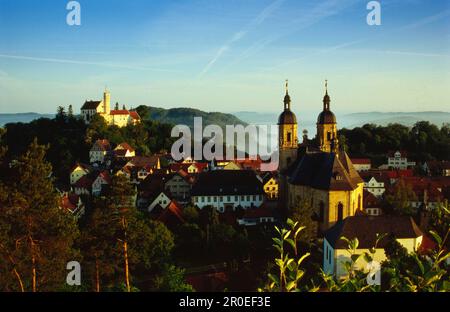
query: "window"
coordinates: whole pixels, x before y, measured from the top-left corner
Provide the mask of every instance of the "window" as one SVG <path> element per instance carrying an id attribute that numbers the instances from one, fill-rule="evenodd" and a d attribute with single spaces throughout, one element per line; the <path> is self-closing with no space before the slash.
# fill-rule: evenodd
<path id="1" fill-rule="evenodd" d="M 338 221 L 341 221 L 343 218 L 343 204 L 340 202 L 339 201 L 338 208 Z"/>
<path id="2" fill-rule="evenodd" d="M 327 132 L 327 140 L 330 141 L 331 141 L 331 132 Z"/>
<path id="3" fill-rule="evenodd" d="M 291 134 L 289 131 L 287 134 L 287 142 L 291 142 Z"/>
<path id="4" fill-rule="evenodd" d="M 245 196 L 241 195 L 241 201 L 244 201 L 245 200 Z"/>
<path id="5" fill-rule="evenodd" d="M 238 196 L 236 194 L 235 199 L 235 201 L 238 201 Z"/>
<path id="6" fill-rule="evenodd" d="M 230 202 L 231 201 L 231 197 L 229 196 L 227 196 L 227 201 Z"/>
<path id="7" fill-rule="evenodd" d="M 221 195 L 219 198 L 220 203 L 221 202 L 223 201 L 223 197 Z"/>
<path id="8" fill-rule="evenodd" d="M 321 201 L 319 205 L 319 214 L 320 222 L 324 222 L 325 220 L 324 221 L 325 215 L 324 217 L 325 210 L 324 212 L 325 207 L 323 206 L 325 206 L 323 201 Z"/>
<path id="9" fill-rule="evenodd" d="M 256 201 L 256 195 L 253 195 L 253 201 Z"/>
<path id="10" fill-rule="evenodd" d="M 209 195 L 207 198 L 208 203 L 211 202 L 211 197 Z"/>

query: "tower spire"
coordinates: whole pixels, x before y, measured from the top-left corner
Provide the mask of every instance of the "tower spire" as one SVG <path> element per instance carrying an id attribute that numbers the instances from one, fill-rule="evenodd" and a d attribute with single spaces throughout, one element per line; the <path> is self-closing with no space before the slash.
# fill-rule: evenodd
<path id="1" fill-rule="evenodd" d="M 284 110 L 290 110 L 290 105 L 291 101 L 290 97 L 288 93 L 288 79 L 286 79 L 285 82 L 285 91 L 286 91 L 284 99 Z"/>
<path id="2" fill-rule="evenodd" d="M 326 92 L 324 97 L 323 100 L 323 109 L 324 111 L 328 111 L 330 108 L 330 98 L 328 94 L 328 81 L 326 78 L 325 83 L 325 88 Z"/>

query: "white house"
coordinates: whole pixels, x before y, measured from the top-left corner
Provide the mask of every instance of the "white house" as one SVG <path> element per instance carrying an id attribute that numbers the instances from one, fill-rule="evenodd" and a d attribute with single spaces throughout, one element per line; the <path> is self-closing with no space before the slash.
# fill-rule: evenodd
<path id="1" fill-rule="evenodd" d="M 227 210 L 236 210 L 236 208 L 248 209 L 261 206 L 264 200 L 264 195 L 263 184 L 253 171 L 249 170 L 215 170 L 201 173 L 193 187 L 191 193 L 191 200 L 194 205 L 201 209 L 207 206 L 211 206 L 215 208 L 220 212 L 224 212 Z"/>
<path id="2" fill-rule="evenodd" d="M 340 221 L 325 232 L 323 246 L 323 268 L 324 272 L 339 278 L 345 277 L 348 273 L 345 268 L 345 262 L 351 262 L 351 255 L 348 250 L 348 245 L 342 238 L 352 239 L 357 238 L 359 242 L 356 252 L 358 254 L 363 254 L 375 246 L 377 234 L 388 234 L 378 244 L 372 259 L 380 263 L 386 259 L 384 248 L 389 240 L 388 236 L 392 234 L 398 242 L 410 252 L 416 251 L 420 247 L 423 238 L 423 234 L 412 218 L 407 216 L 353 216 Z M 355 269 L 367 270 L 367 263 L 362 256 L 354 265 Z"/>
<path id="3" fill-rule="evenodd" d="M 364 184 L 364 190 L 366 190 L 371 193 L 375 196 L 377 197 L 381 197 L 384 193 L 385 191 L 385 187 L 384 182 L 380 181 L 376 181 L 378 180 L 373 176 L 365 176 L 364 178 L 363 176 Z"/>
<path id="4" fill-rule="evenodd" d="M 96 163 L 104 163 L 105 161 L 105 156 L 111 151 L 111 147 L 109 141 L 105 139 L 101 139 L 103 140 L 97 140 L 92 147 L 89 153 L 90 161 L 91 164 Z"/>
<path id="5" fill-rule="evenodd" d="M 70 175 L 70 184 L 73 185 L 81 178 L 84 176 L 89 174 L 91 170 L 90 171 L 90 167 L 84 164 L 78 163 L 72 168 Z"/>
<path id="6" fill-rule="evenodd" d="M 168 195 L 167 196 L 165 192 L 161 192 L 158 196 L 156 196 L 152 202 L 151 202 L 147 208 L 147 211 L 150 212 L 158 205 L 162 207 L 164 209 L 166 209 L 169 204 L 170 204 L 171 200 Z"/>
<path id="7" fill-rule="evenodd" d="M 94 180 L 94 181 L 92 184 L 92 195 L 97 196 L 99 196 L 101 193 L 104 186 L 108 185 L 111 183 L 111 179 L 109 174 L 107 171 L 103 171 L 98 174 L 98 175 Z"/>
<path id="8" fill-rule="evenodd" d="M 414 167 L 416 163 L 414 162 L 408 162 L 408 160 L 405 152 L 397 151 L 388 155 L 388 162 L 387 167 L 390 168 L 403 170 L 412 167 Z"/>
<path id="9" fill-rule="evenodd" d="M 351 161 L 356 171 L 361 172 L 371 170 L 371 160 L 367 158 L 351 158 Z"/>

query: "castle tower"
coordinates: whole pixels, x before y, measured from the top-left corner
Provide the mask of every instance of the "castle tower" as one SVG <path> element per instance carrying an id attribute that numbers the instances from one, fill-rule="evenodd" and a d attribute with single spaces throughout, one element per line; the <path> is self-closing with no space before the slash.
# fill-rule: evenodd
<path id="1" fill-rule="evenodd" d="M 326 92 L 323 101 L 323 111 L 319 114 L 317 122 L 317 141 L 321 150 L 328 153 L 332 152 L 336 152 L 338 149 L 337 124 L 335 115 L 333 113 L 330 109 L 330 98 L 328 94 L 327 85 L 327 79 L 325 82 L 325 88 Z"/>
<path id="2" fill-rule="evenodd" d="M 297 122 L 295 114 L 291 110 L 291 99 L 288 92 L 288 82 L 286 79 L 286 93 L 284 99 L 284 110 L 279 117 L 278 123 L 279 133 L 279 170 L 282 171 L 288 167 L 297 157 L 298 141 Z"/>
<path id="3" fill-rule="evenodd" d="M 110 113 L 110 95 L 109 91 L 105 88 L 103 99 L 103 112 L 104 114 L 109 115 Z"/>

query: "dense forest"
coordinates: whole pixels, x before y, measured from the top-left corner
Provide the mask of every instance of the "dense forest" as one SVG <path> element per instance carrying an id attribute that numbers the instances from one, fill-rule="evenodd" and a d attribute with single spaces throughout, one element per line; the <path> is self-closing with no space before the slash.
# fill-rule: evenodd
<path id="1" fill-rule="evenodd" d="M 236 125 L 234 124 L 248 125 L 246 123 L 235 116 L 231 114 L 227 114 L 218 112 L 205 112 L 197 109 L 189 108 L 177 108 L 167 109 L 145 106 L 140 106 L 136 109 L 143 120 L 150 120 L 173 124 L 176 125 L 180 124 L 187 125 L 191 128 L 193 128 L 194 121 L 194 117 L 201 117 L 204 126 L 210 124 L 217 125 L 224 130 L 226 125 Z"/>
<path id="2" fill-rule="evenodd" d="M 426 121 L 422 121 L 416 123 L 413 127 L 409 127 L 398 124 L 391 124 L 387 126 L 378 126 L 373 124 L 369 124 L 351 129 L 342 129 L 338 132 L 340 144 L 345 146 L 349 154 L 353 157 L 370 157 L 375 165 L 381 165 L 386 159 L 386 155 L 387 151 L 403 150 L 407 152 L 409 158 L 418 162 L 435 159 L 440 160 L 450 160 L 450 124 L 445 124 L 439 129 L 437 126 Z"/>

